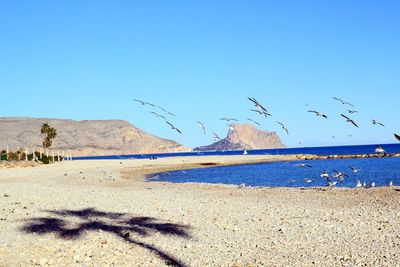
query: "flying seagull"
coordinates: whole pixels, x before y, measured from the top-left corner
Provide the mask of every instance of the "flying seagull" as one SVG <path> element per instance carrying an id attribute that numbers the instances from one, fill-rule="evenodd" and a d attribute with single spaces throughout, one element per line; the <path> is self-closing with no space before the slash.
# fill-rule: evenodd
<path id="1" fill-rule="evenodd" d="M 267 119 L 267 116 L 273 116 L 271 114 L 266 111 L 262 111 L 254 109 L 251 109 L 251 111 L 255 112 L 261 115 L 264 115 Z"/>
<path id="2" fill-rule="evenodd" d="M 172 124 L 170 122 L 166 121 L 165 122 L 172 127 L 170 128 L 174 130 L 175 130 L 179 133 L 182 134 L 182 132 Z"/>
<path id="3" fill-rule="evenodd" d="M 351 123 L 356 127 L 358 127 L 358 125 L 350 118 L 342 114 L 340 114 L 342 117 L 346 119 L 346 121 Z"/>
<path id="4" fill-rule="evenodd" d="M 358 173 L 361 169 L 356 168 L 351 166 L 348 167 L 352 170 L 353 173 Z"/>
<path id="5" fill-rule="evenodd" d="M 353 110 L 347 110 L 349 114 L 359 113 L 357 112 L 359 111 Z"/>
<path id="6" fill-rule="evenodd" d="M 206 135 L 206 129 L 203 123 L 199 121 L 197 121 L 198 126 L 203 130 L 204 135 Z"/>
<path id="7" fill-rule="evenodd" d="M 214 136 L 214 141 L 219 141 L 222 139 L 214 132 L 212 132 Z"/>
<path id="8" fill-rule="evenodd" d="M 334 97 L 332 98 L 340 102 L 344 105 L 346 104 L 353 107 L 355 106 L 350 103 L 341 99 Z"/>
<path id="9" fill-rule="evenodd" d="M 249 118 L 246 118 L 247 120 L 259 126 L 261 125 L 257 122 Z"/>
<path id="10" fill-rule="evenodd" d="M 400 141 L 400 136 L 396 134 L 394 134 L 395 138 L 399 141 Z"/>
<path id="11" fill-rule="evenodd" d="M 322 178 L 329 179 L 329 175 L 327 171 L 326 170 L 322 173 L 321 173 L 320 177 Z"/>
<path id="12" fill-rule="evenodd" d="M 372 124 L 377 125 L 381 125 L 379 126 L 385 127 L 385 125 L 380 122 L 376 120 L 372 119 L 371 122 L 372 120 Z"/>
<path id="13" fill-rule="evenodd" d="M 165 120 L 166 120 L 166 117 L 153 111 L 149 112 L 149 113 L 153 114 L 157 117 L 159 117 Z"/>
<path id="14" fill-rule="evenodd" d="M 344 182 L 345 177 L 348 177 L 348 175 L 339 171 L 334 170 L 335 173 L 334 173 L 333 177 L 335 178 L 339 178 L 341 182 Z"/>
<path id="15" fill-rule="evenodd" d="M 248 98 L 257 108 L 260 112 L 264 113 L 264 112 L 269 114 L 269 113 L 266 108 L 261 105 L 254 97 L 252 98 L 248 97 Z"/>
<path id="16" fill-rule="evenodd" d="M 298 164 L 293 165 L 295 166 L 305 168 L 312 168 L 312 166 L 308 164 L 302 163 Z"/>
<path id="17" fill-rule="evenodd" d="M 149 105 L 154 107 L 154 105 L 148 102 L 143 101 L 138 99 L 133 99 L 133 101 L 137 102 L 143 105 Z"/>
<path id="18" fill-rule="evenodd" d="M 222 117 L 224 118 L 220 118 L 220 120 L 224 120 L 228 122 L 231 121 L 238 121 L 238 120 L 234 118 L 230 118 Z"/>
<path id="19" fill-rule="evenodd" d="M 175 116 L 174 114 L 159 106 L 156 106 L 163 111 L 164 111 L 164 113 L 168 115 Z"/>
<path id="20" fill-rule="evenodd" d="M 314 113 L 315 113 L 316 116 L 320 116 L 325 118 L 329 118 L 324 114 L 323 113 L 316 111 L 310 110 L 307 112 Z"/>
<path id="21" fill-rule="evenodd" d="M 287 135 L 289 135 L 289 131 L 288 130 L 283 123 L 282 123 L 278 121 L 277 122 L 282 128 L 282 129 L 286 131 Z"/>

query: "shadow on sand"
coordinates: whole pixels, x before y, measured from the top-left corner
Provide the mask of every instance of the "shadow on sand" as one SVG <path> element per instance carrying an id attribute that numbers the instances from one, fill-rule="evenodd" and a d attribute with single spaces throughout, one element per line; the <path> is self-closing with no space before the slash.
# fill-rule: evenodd
<path id="1" fill-rule="evenodd" d="M 160 223 L 157 219 L 150 217 L 133 217 L 125 213 L 104 212 L 91 208 L 79 210 L 44 210 L 51 215 L 49 217 L 34 218 L 27 220 L 26 225 L 22 227 L 22 231 L 28 233 L 33 233 L 41 235 L 55 233 L 59 238 L 66 239 L 77 239 L 89 231 L 96 231 L 101 230 L 115 235 L 127 242 L 131 244 L 139 246 L 148 250 L 163 260 L 167 265 L 180 266 L 188 266 L 175 258 L 152 245 L 136 240 L 131 236 L 135 234 L 142 237 L 148 236 L 154 233 L 160 233 L 164 235 L 177 236 L 188 239 L 191 237 L 188 231 L 190 227 L 185 225 L 166 223 Z"/>

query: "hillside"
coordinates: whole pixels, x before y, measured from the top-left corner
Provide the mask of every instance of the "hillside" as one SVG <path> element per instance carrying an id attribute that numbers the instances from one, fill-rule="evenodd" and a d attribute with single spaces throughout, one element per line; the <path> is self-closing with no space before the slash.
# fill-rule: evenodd
<path id="1" fill-rule="evenodd" d="M 42 146 L 44 135 L 40 134 L 41 124 L 46 123 L 57 129 L 57 137 L 53 145 L 54 150 L 71 150 L 74 156 L 99 155 L 132 154 L 157 153 L 190 151 L 192 150 L 173 141 L 160 138 L 145 132 L 126 121 L 120 120 L 92 120 L 80 121 L 56 119 L 17 117 L 4 117 L 0 119 L 0 148 L 5 149 L 8 145 L 10 149 L 15 150 L 19 147 L 40 149 Z"/>

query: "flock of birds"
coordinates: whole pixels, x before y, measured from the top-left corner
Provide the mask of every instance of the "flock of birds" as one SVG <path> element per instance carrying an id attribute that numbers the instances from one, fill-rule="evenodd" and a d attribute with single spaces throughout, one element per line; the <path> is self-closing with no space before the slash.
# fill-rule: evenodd
<path id="1" fill-rule="evenodd" d="M 169 121 L 167 117 L 175 117 L 175 114 L 174 114 L 162 107 L 153 104 L 149 102 L 138 99 L 133 99 L 133 101 L 137 102 L 143 106 L 147 105 L 157 109 L 163 112 L 161 115 L 160 112 L 153 111 L 149 111 L 149 113 L 153 114 L 155 117 L 163 119 L 168 126 L 173 130 L 180 134 L 183 134 L 182 131 Z M 359 126 L 357 122 L 349 116 L 352 114 L 359 113 L 355 108 L 355 106 L 349 102 L 345 100 L 335 97 L 332 98 L 344 105 L 346 105 L 350 108 L 346 110 L 348 114 L 341 113 L 340 116 L 347 122 L 358 128 Z M 267 118 L 272 116 L 268 109 L 259 102 L 256 98 L 252 97 L 246 98 L 253 104 L 255 108 L 251 108 L 250 111 Z M 223 117 L 219 120 L 225 121 L 230 130 L 234 130 L 230 123 L 235 122 L 240 122 L 235 118 Z M 309 113 L 314 113 L 317 117 L 321 117 L 325 119 L 329 119 L 327 115 L 320 111 L 314 110 L 308 110 Z M 197 121 L 197 125 L 201 130 L 204 135 L 207 135 L 207 129 L 204 123 L 200 121 Z M 280 121 L 276 121 L 277 125 L 289 136 L 289 129 Z M 375 119 L 371 119 L 372 124 L 377 126 L 386 127 L 383 123 Z M 258 126 L 262 125 L 256 120 L 248 117 L 247 116 L 246 120 Z M 215 141 L 222 140 L 217 133 L 212 132 Z M 394 133 L 394 137 L 400 142 L 400 135 Z M 349 134 L 348 136 L 350 137 L 353 135 Z M 336 138 L 334 135 L 332 138 Z M 309 106 L 310 104 L 305 105 Z"/>
<path id="2" fill-rule="evenodd" d="M 158 112 L 154 111 L 148 111 L 156 117 L 163 119 L 170 128 L 180 134 L 184 133 L 167 119 L 175 116 L 176 115 L 162 107 L 153 104 L 149 102 L 137 99 L 132 100 L 143 106 L 147 105 L 152 107 L 158 109 Z M 344 172 L 333 170 L 332 179 L 327 170 L 320 174 L 320 177 L 326 179 L 327 183 L 327 186 L 332 187 L 339 183 L 343 183 L 349 176 Z M 358 128 L 359 126 L 357 122 L 349 116 L 350 116 L 359 112 L 354 105 L 347 101 L 333 96 L 333 99 L 348 107 L 346 115 L 342 113 L 340 115 L 345 121 Z M 248 99 L 254 107 L 249 110 L 265 118 L 273 117 L 267 108 L 260 103 L 255 97 L 248 97 Z M 239 121 L 237 118 L 223 117 L 218 120 L 226 122 L 228 127 L 233 131 L 235 130 L 230 123 Z M 364 187 L 374 187 L 376 182 L 372 182 L 368 186 L 365 182 L 363 183 L 357 178 L 355 188 Z M 313 113 L 318 117 L 328 119 L 327 115 L 320 111 L 314 110 L 308 110 L 309 113 Z M 198 126 L 204 135 L 207 135 L 207 129 L 204 123 L 200 121 L 196 121 Z M 277 120 L 277 125 L 289 136 L 289 131 L 285 124 Z M 383 123 L 375 119 L 371 119 L 371 123 L 376 126 L 385 127 Z M 312 168 L 311 164 L 300 163 L 295 165 L 304 168 Z M 262 125 L 259 122 L 251 118 L 246 118 L 246 120 L 258 126 Z M 360 171 L 358 168 L 349 166 L 353 174 L 354 174 Z M 221 140 L 220 136 L 214 132 L 212 132 L 215 141 Z M 382 147 L 378 146 L 375 153 L 385 153 Z M 305 178 L 304 183 L 311 183 L 315 181 L 314 179 Z M 400 142 L 400 135 L 395 133 L 394 136 Z M 389 186 L 394 185 L 391 180 L 388 185 Z M 350 137 L 353 135 L 347 135 Z M 333 135 L 332 138 L 336 138 Z M 305 105 L 309 106 L 310 104 Z"/>
<path id="3" fill-rule="evenodd" d="M 331 179 L 331 175 L 327 170 L 324 170 L 320 175 L 321 178 L 325 179 L 327 183 L 326 185 L 330 187 L 331 188 L 339 183 L 344 183 L 346 178 L 349 178 L 349 175 L 339 170 L 333 170 L 332 177 Z M 376 186 L 376 184 L 373 180 L 369 185 L 365 182 L 362 183 L 360 179 L 355 179 L 355 183 L 356 181 L 355 188 L 372 188 Z M 302 168 L 313 168 L 312 165 L 304 163 L 298 163 L 300 164 L 295 164 L 294 166 Z M 352 173 L 356 174 L 362 170 L 360 169 L 352 166 L 348 166 Z M 315 182 L 315 179 L 305 178 L 303 179 L 304 183 L 309 184 Z M 389 186 L 393 186 L 393 181 L 388 181 L 390 182 L 386 185 Z M 295 182 L 294 180 L 290 180 L 289 183 L 291 183 Z"/>

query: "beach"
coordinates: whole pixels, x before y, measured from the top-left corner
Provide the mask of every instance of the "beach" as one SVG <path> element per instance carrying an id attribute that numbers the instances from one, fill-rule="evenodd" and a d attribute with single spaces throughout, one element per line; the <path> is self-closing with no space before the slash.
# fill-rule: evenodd
<path id="1" fill-rule="evenodd" d="M 74 161 L 34 167 L 0 169 L 0 266 L 164 266 L 168 265 L 187 266 L 400 266 L 400 187 L 384 187 L 369 189 L 289 188 L 245 187 L 217 184 L 177 184 L 145 181 L 146 175 L 164 171 L 261 162 L 297 160 L 297 156 L 258 156 L 243 155 L 237 156 L 174 157 L 157 159 Z"/>

